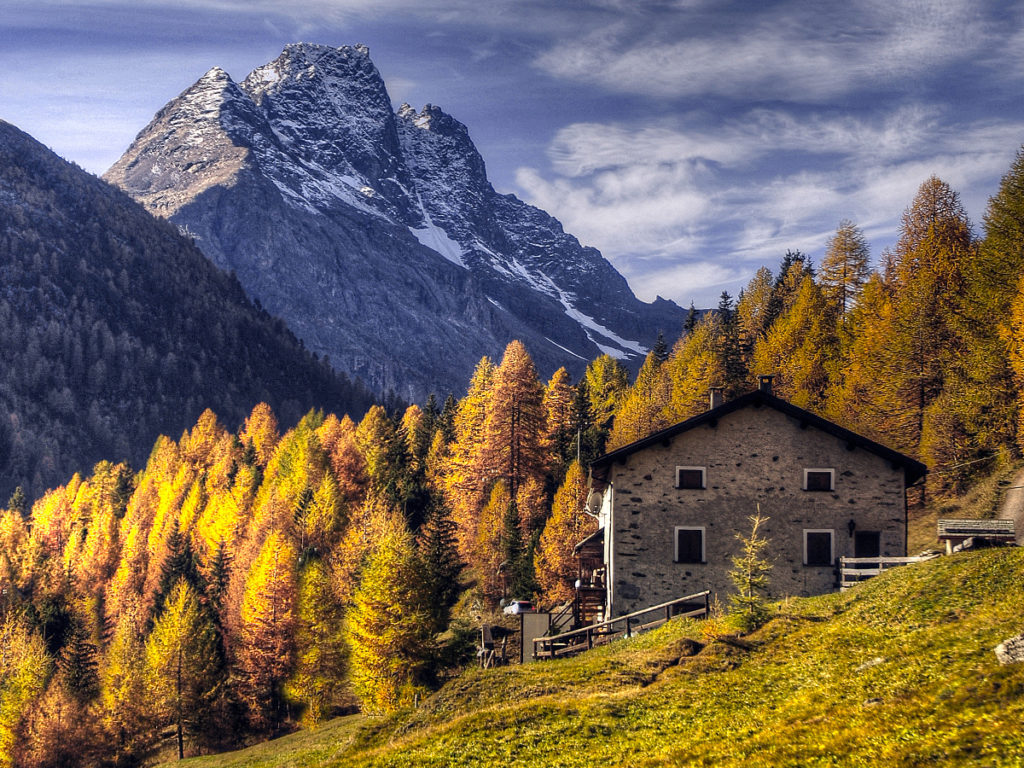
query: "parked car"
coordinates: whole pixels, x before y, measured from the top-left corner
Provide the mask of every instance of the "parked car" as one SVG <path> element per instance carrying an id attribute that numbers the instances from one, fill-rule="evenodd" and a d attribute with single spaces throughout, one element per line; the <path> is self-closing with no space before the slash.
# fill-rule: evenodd
<path id="1" fill-rule="evenodd" d="M 504 613 L 510 615 L 515 615 L 528 612 L 533 612 L 535 609 L 531 601 L 523 600 L 513 600 L 503 608 Z"/>

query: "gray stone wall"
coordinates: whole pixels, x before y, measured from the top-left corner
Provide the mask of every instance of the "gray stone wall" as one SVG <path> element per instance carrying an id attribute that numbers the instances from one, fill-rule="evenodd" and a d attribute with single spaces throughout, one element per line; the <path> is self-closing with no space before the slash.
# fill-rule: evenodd
<path id="1" fill-rule="evenodd" d="M 770 540 L 769 552 L 774 564 L 771 580 L 771 597 L 802 596 L 831 592 L 837 580 L 832 566 L 804 566 L 804 529 L 831 529 L 835 558 L 854 555 L 854 539 L 848 531 L 851 519 L 859 531 L 880 531 L 880 556 L 903 556 L 907 552 L 903 468 L 893 468 L 886 460 L 812 427 L 802 428 L 800 422 L 770 407 L 749 407 L 723 416 L 715 426 L 701 426 L 674 437 L 669 445 L 657 445 L 630 455 L 624 465 L 612 464 L 610 474 L 614 496 L 609 548 L 614 551 L 610 615 L 619 615 L 708 588 L 724 604 L 733 588 L 727 575 L 739 546 L 737 534 L 749 535 L 749 519 L 760 503 L 761 514 L 770 518 L 763 532 Z M 675 563 L 675 528 L 679 526 L 704 527 L 705 563 Z M 676 466 L 706 466 L 705 490 L 674 488 Z M 804 491 L 804 470 L 808 468 L 834 468 L 834 491 Z"/>

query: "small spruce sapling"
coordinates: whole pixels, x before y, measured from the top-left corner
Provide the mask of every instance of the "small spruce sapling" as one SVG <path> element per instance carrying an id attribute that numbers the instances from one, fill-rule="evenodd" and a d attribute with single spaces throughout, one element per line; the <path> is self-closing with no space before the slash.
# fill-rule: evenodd
<path id="1" fill-rule="evenodd" d="M 741 552 L 733 558 L 733 569 L 728 573 L 737 591 L 730 596 L 730 602 L 738 628 L 745 633 L 753 631 L 765 623 L 769 615 L 766 596 L 773 564 L 766 556 L 765 551 L 770 542 L 763 534 L 763 528 L 769 519 L 762 516 L 758 504 L 756 514 L 748 518 L 752 527 L 748 537 L 738 533 L 736 537 L 741 544 Z"/>

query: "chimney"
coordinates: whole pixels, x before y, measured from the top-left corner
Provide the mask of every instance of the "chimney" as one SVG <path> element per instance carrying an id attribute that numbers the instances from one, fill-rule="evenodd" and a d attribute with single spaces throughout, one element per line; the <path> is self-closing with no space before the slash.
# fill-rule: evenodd
<path id="1" fill-rule="evenodd" d="M 764 393 L 770 395 L 772 394 L 773 381 L 774 377 L 773 375 L 759 375 L 759 390 Z"/>
<path id="2" fill-rule="evenodd" d="M 714 409 L 720 407 L 724 402 L 724 388 L 720 386 L 710 387 L 710 409 Z"/>

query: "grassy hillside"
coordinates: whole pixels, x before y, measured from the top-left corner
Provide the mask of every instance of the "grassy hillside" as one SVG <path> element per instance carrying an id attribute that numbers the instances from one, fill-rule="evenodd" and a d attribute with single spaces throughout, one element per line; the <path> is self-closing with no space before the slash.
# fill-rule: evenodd
<path id="1" fill-rule="evenodd" d="M 241 766 L 429 766 L 528 765 L 561 766 L 620 765 L 808 766 L 947 765 L 1019 766 L 1024 760 L 1024 664 L 1000 667 L 991 649 L 1000 641 L 1024 630 L 1024 548 L 967 553 L 895 570 L 847 593 L 785 602 L 769 625 L 744 640 L 713 636 L 721 624 L 677 621 L 643 637 L 617 643 L 574 659 L 466 674 L 444 688 L 411 715 L 385 720 L 350 718 L 333 721 L 317 732 L 296 734 L 246 751 L 188 761 L 189 768 Z"/>

